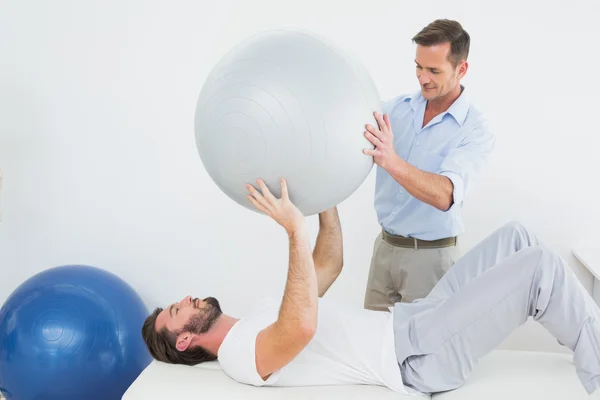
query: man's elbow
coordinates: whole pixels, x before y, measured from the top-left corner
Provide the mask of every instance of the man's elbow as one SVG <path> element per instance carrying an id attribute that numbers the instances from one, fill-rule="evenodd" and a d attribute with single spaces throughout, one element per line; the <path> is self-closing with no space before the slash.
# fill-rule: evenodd
<path id="1" fill-rule="evenodd" d="M 452 192 L 448 193 L 447 192 L 445 193 L 440 193 L 434 200 L 431 205 L 435 207 L 437 209 L 444 212 L 448 211 L 452 206 L 454 202 L 453 194 Z"/>
<path id="2" fill-rule="evenodd" d="M 297 331 L 297 335 L 296 340 L 303 343 L 307 343 L 311 341 L 315 335 L 317 329 L 317 325 L 316 321 L 302 321 Z"/>
<path id="3" fill-rule="evenodd" d="M 285 343 L 285 347 L 289 349 L 295 348 L 299 351 L 307 345 L 312 340 L 316 333 L 317 327 L 316 321 L 296 319 L 298 320 L 285 322 L 278 321 L 277 337 L 279 337 L 282 343 Z"/>
<path id="4" fill-rule="evenodd" d="M 454 186 L 452 182 L 449 178 L 446 178 L 448 185 L 447 184 L 442 193 L 438 197 L 436 207 L 443 212 L 447 212 L 451 208 L 454 203 Z"/>
<path id="5" fill-rule="evenodd" d="M 453 204 L 453 197 L 451 194 L 450 196 L 440 199 L 439 203 L 437 208 L 442 211 L 445 212 L 449 211 Z"/>
<path id="6" fill-rule="evenodd" d="M 332 274 L 334 275 L 334 279 L 338 279 L 337 278 L 340 274 L 342 272 L 343 266 L 343 260 L 340 260 L 340 261 L 334 264 L 332 270 Z"/>

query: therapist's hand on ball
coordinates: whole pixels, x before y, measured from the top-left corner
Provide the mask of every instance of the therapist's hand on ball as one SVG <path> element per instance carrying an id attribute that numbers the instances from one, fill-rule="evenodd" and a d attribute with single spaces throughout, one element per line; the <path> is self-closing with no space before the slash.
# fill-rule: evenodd
<path id="1" fill-rule="evenodd" d="M 257 179 L 257 184 L 260 189 L 260 193 L 254 186 L 247 184 L 246 187 L 251 194 L 247 194 L 247 198 L 256 208 L 269 216 L 285 229 L 289 235 L 297 233 L 304 228 L 304 216 L 294 204 L 290 201 L 288 191 L 286 179 L 280 178 L 281 190 L 281 198 L 277 199 L 269 190 L 263 180 Z"/>
<path id="2" fill-rule="evenodd" d="M 364 133 L 365 137 L 376 147 L 373 149 L 364 149 L 363 153 L 374 157 L 374 162 L 385 170 L 387 170 L 396 164 L 399 158 L 395 151 L 394 144 L 394 137 L 391 125 L 391 123 L 387 114 L 382 115 L 378 112 L 374 112 L 374 116 L 378 123 L 379 127 L 374 127 L 370 124 L 365 125 L 367 130 Z"/>

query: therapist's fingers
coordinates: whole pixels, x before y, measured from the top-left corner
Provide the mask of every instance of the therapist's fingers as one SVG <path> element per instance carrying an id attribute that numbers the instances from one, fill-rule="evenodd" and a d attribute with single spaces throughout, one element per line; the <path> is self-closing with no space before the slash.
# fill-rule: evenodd
<path id="1" fill-rule="evenodd" d="M 370 124 L 367 124 L 366 126 L 366 130 L 374 136 L 381 140 L 383 140 L 382 139 L 384 135 L 382 131 Z"/>
<path id="2" fill-rule="evenodd" d="M 386 114 L 384 114 L 383 117 L 383 119 L 390 133 L 392 130 L 392 128 L 390 120 L 388 115 Z"/>
<path id="3" fill-rule="evenodd" d="M 372 156 L 373 157 L 377 157 L 381 154 L 380 151 L 375 148 L 376 149 L 372 149 L 367 148 L 363 149 L 363 153 L 366 155 Z"/>
<path id="4" fill-rule="evenodd" d="M 381 114 L 377 112 L 374 112 L 374 116 L 377 122 L 378 122 L 379 128 L 382 132 L 386 132 L 388 128 L 388 127 Z"/>
<path id="5" fill-rule="evenodd" d="M 383 144 L 381 140 L 377 137 L 368 131 L 365 131 L 364 133 L 366 138 L 375 146 L 377 147 L 381 147 Z"/>

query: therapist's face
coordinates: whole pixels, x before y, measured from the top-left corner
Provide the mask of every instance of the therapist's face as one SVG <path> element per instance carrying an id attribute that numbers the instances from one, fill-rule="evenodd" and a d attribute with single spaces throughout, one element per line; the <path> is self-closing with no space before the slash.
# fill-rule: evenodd
<path id="1" fill-rule="evenodd" d="M 415 62 L 416 64 L 416 74 L 420 84 L 423 97 L 429 101 L 443 98 L 460 90 L 460 81 L 466 73 L 468 66 L 466 61 L 459 62 L 455 68 L 449 58 L 450 52 L 450 42 L 428 46 L 417 45 Z"/>

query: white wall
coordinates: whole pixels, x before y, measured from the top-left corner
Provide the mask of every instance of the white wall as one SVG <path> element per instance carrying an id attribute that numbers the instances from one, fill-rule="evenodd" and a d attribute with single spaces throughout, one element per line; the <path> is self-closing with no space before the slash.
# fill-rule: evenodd
<path id="1" fill-rule="evenodd" d="M 137 289 L 151 308 L 190 295 L 220 297 L 226 312 L 241 313 L 248 302 L 267 292 L 281 289 L 287 272 L 287 243 L 283 231 L 273 222 L 234 204 L 217 189 L 203 169 L 195 147 L 193 121 L 196 98 L 209 69 L 234 44 L 258 30 L 284 26 L 299 26 L 317 31 L 357 54 L 372 74 L 383 98 L 417 89 L 410 37 L 431 20 L 442 17 L 459 19 L 472 36 L 470 68 L 466 81 L 473 101 L 487 115 L 498 139 L 486 176 L 466 202 L 467 233 L 461 238 L 465 250 L 505 221 L 520 219 L 561 252 L 589 290 L 592 279 L 569 253 L 573 244 L 598 237 L 596 160 L 600 141 L 595 122 L 600 88 L 596 73 L 598 28 L 594 28 L 599 7 L 590 1 L 548 2 L 506 1 L 502 2 L 454 1 L 414 2 L 384 1 L 357 2 L 205 1 L 12 1 L 0 2 L 0 167 L 4 172 L 0 234 L 0 303 L 23 279 L 52 266 L 77 263 L 96 265 L 116 273 Z M 373 174 L 340 208 L 345 238 L 345 269 L 330 294 L 361 307 L 374 236 L 379 232 L 372 205 Z M 505 347 L 562 351 L 553 339 L 535 324 L 527 324 L 510 338 Z M 310 218 L 313 236 L 316 232 L 316 218 Z"/>

